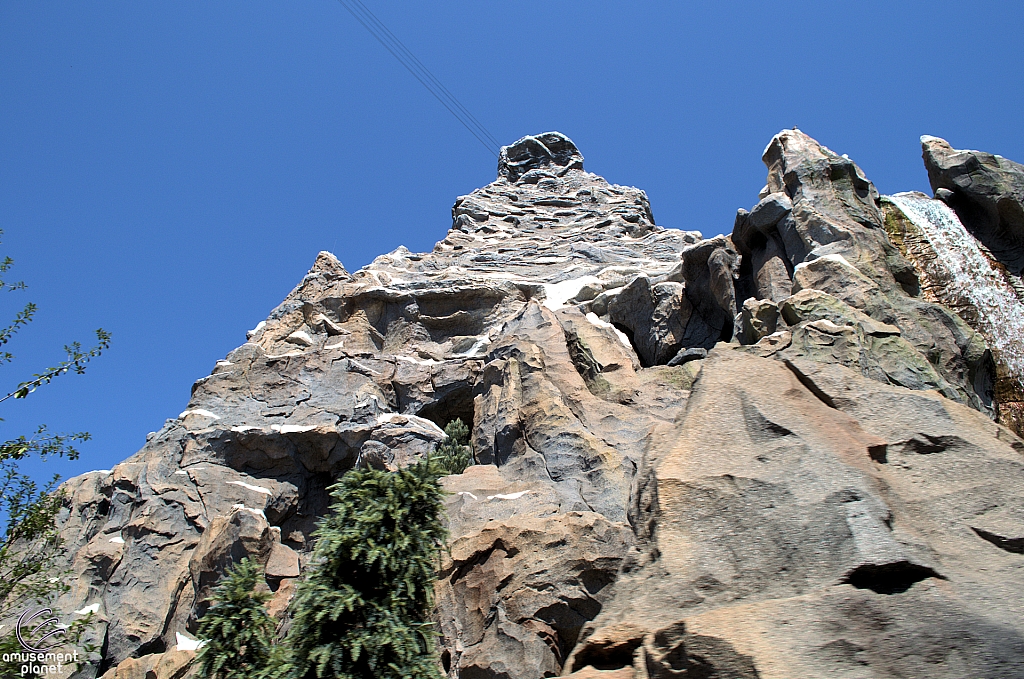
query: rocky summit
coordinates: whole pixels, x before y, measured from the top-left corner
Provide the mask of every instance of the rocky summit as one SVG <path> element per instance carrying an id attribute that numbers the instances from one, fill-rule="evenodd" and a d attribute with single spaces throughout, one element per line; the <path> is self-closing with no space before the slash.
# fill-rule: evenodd
<path id="1" fill-rule="evenodd" d="M 1024 677 L 1024 376 L 1024 166 L 987 153 L 957 150 L 934 136 L 921 139 L 934 197 L 915 193 L 882 196 L 855 163 L 795 129 L 778 133 L 764 152 L 768 183 L 749 210 L 739 210 L 730 237 L 657 226 L 646 193 L 589 174 L 573 141 L 556 132 L 526 137 L 502 149 L 496 181 L 455 201 L 450 232 L 427 254 L 399 248 L 352 274 L 327 251 L 269 317 L 193 388 L 188 404 L 133 456 L 113 469 L 70 479 L 60 528 L 70 552 L 71 589 L 59 603 L 62 611 L 94 612 L 89 637 L 100 651 L 78 677 L 179 679 L 191 675 L 197 624 L 225 567 L 248 555 L 264 566 L 272 614 L 280 616 L 310 564 L 313 528 L 330 503 L 326 489 L 351 467 L 401 468 L 423 457 L 444 439 L 443 427 L 457 417 L 470 425 L 474 465 L 444 479 L 450 540 L 438 566 L 434 610 L 441 668 L 451 679 L 876 678 Z"/>

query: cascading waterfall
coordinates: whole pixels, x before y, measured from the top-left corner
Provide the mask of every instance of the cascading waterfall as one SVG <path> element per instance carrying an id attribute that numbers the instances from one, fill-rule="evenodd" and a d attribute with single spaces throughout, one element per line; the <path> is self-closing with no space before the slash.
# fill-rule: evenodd
<path id="1" fill-rule="evenodd" d="M 939 278 L 947 281 L 941 301 L 953 307 L 968 307 L 976 316 L 976 328 L 986 339 L 1002 372 L 1020 388 L 1024 388 L 1024 305 L 1000 272 L 996 270 L 954 212 L 943 202 L 918 193 L 906 192 L 888 197 L 924 235 L 936 256 L 933 265 L 939 267 Z"/>

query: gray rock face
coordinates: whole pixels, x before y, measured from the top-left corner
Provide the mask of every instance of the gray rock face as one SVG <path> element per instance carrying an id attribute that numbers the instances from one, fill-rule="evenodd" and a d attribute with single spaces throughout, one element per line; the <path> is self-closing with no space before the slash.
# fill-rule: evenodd
<path id="1" fill-rule="evenodd" d="M 1024 166 L 997 155 L 976 151 L 953 149 L 944 139 L 924 135 L 921 139 L 924 160 L 932 190 L 956 211 L 963 223 L 1010 272 L 1019 278 L 1024 270 Z"/>
<path id="2" fill-rule="evenodd" d="M 1024 665 L 1024 639 L 1016 607 L 998 601 L 1024 586 L 1016 553 L 978 536 L 975 526 L 1011 514 L 1008 524 L 1024 526 L 1024 508 L 1017 494 L 1024 465 L 1022 441 L 977 412 L 935 394 L 884 385 L 842 366 L 805 358 L 784 363 L 751 356 L 723 345 L 709 355 L 678 425 L 657 445 L 652 445 L 639 475 L 637 552 L 615 582 L 613 596 L 583 633 L 569 667 L 635 668 L 636 676 L 673 677 L 686 668 L 703 666 L 704 676 L 841 677 L 958 676 L 1016 676 Z M 978 571 L 980 562 L 992 563 L 992 570 Z"/>
<path id="3" fill-rule="evenodd" d="M 695 676 L 790 677 L 1020 676 L 1024 669 L 1024 625 L 1011 605 L 1022 590 L 1024 442 L 990 419 L 985 342 L 954 313 L 921 293 L 914 268 L 888 240 L 875 190 L 855 165 L 796 131 L 786 131 L 768 147 L 769 187 L 753 210 L 740 212 L 731 238 L 657 227 L 645 193 L 584 172 L 578 148 L 558 132 L 527 137 L 502 150 L 496 181 L 455 201 L 449 234 L 427 254 L 399 248 L 353 274 L 324 252 L 293 292 L 193 389 L 185 410 L 120 466 L 67 481 L 69 504 L 60 519 L 76 580 L 61 609 L 98 611 L 92 635 L 104 656 L 79 676 L 133 677 L 163 666 L 166 676 L 182 677 L 189 651 L 175 650 L 181 636 L 191 639 L 212 585 L 230 562 L 249 556 L 264 565 L 278 616 L 309 564 L 312 529 L 329 504 L 326 488 L 354 465 L 396 470 L 422 457 L 443 439 L 442 427 L 457 416 L 470 425 L 475 465 L 444 479 L 450 543 L 439 564 L 434 619 L 440 633 L 441 667 L 451 679 L 626 678 Z"/>
<path id="4" fill-rule="evenodd" d="M 885 340 L 883 351 L 913 366 L 902 378 L 891 372 L 875 370 L 870 359 L 864 362 L 863 374 L 885 382 L 915 388 L 936 388 L 952 399 L 989 413 L 995 413 L 990 379 L 994 367 L 981 337 L 954 312 L 921 296 L 917 272 L 887 238 L 879 193 L 852 161 L 836 154 L 796 129 L 778 134 L 767 147 L 763 159 L 768 168 L 768 193 L 750 212 L 740 211 L 731 237 L 744 258 L 737 287 L 743 294 L 780 303 L 791 294 L 810 288 L 828 293 L 849 307 L 898 329 L 901 340 Z M 783 270 L 790 282 L 787 293 Z M 830 345 L 834 340 L 821 337 L 821 341 Z"/>
<path id="5" fill-rule="evenodd" d="M 497 174 L 511 182 L 523 181 L 529 183 L 536 183 L 544 177 L 562 176 L 570 169 L 583 169 L 583 157 L 571 140 L 557 132 L 550 132 L 539 135 L 523 137 L 512 145 L 501 148 Z"/>
<path id="6" fill-rule="evenodd" d="M 355 464 L 394 470 L 421 457 L 443 439 L 442 427 L 456 416 L 471 424 L 478 465 L 449 482 L 460 491 L 449 499 L 453 542 L 469 545 L 437 598 L 451 616 L 441 623 L 456 667 L 478 667 L 502 648 L 520 676 L 531 676 L 534 661 L 557 672 L 584 622 L 592 618 L 632 538 L 625 515 L 632 477 L 649 431 L 673 420 L 684 404 L 693 369 L 673 368 L 642 374 L 635 350 L 608 321 L 567 301 L 623 288 L 639 276 L 664 276 L 679 264 L 681 251 L 701 236 L 657 227 L 643 191 L 612 185 L 582 170 L 582 157 L 567 137 L 554 133 L 524 139 L 503 151 L 498 181 L 455 202 L 452 231 L 430 253 L 414 254 L 401 247 L 351 275 L 332 255 L 322 252 L 296 290 L 207 376 L 197 382 L 185 410 L 148 441 L 140 452 L 108 473 L 90 474 L 67 482 L 71 505 L 62 520 L 79 579 L 62 608 L 98 607 L 97 639 L 105 649 L 99 674 L 134 656 L 173 650 L 179 634 L 193 635 L 211 586 L 229 563 L 248 555 L 266 566 L 270 587 L 306 568 L 315 521 L 328 508 L 327 486 Z M 488 549 L 498 518 L 516 571 L 527 575 L 537 557 L 550 564 L 513 587 L 480 574 L 499 562 L 473 555 Z M 532 525 L 559 527 L 590 552 L 550 555 Z M 478 584 L 483 619 L 464 606 L 465 577 Z M 581 351 L 570 356 L 567 332 Z M 593 360 L 589 374 L 581 362 L 586 355 Z"/>

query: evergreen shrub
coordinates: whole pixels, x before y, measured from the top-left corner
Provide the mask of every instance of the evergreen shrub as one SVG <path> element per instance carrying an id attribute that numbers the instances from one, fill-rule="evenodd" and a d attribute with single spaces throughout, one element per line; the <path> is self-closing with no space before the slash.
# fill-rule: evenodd
<path id="1" fill-rule="evenodd" d="M 228 569 L 212 596 L 213 604 L 200 621 L 197 636 L 206 642 L 200 649 L 196 659 L 200 669 L 198 676 L 202 679 L 251 679 L 268 666 L 276 624 L 266 611 L 265 602 L 272 596 L 266 592 L 255 592 L 256 584 L 264 578 L 260 566 L 246 557 L 240 563 Z"/>
<path id="2" fill-rule="evenodd" d="M 435 576 L 435 560 L 447 536 L 441 517 L 444 493 L 437 480 L 445 472 L 434 455 L 418 464 L 393 472 L 371 469 L 351 469 L 330 489 L 334 502 L 328 515 L 318 524 L 312 568 L 292 600 L 293 620 L 287 636 L 287 659 L 272 675 L 289 679 L 438 679 L 442 676 L 434 656 L 436 634 L 429 619 Z"/>

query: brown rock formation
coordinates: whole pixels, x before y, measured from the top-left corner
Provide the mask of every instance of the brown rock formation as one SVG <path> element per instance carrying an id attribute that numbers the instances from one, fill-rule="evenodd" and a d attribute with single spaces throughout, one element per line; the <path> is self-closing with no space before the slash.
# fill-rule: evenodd
<path id="1" fill-rule="evenodd" d="M 656 227 L 646 195 L 584 171 L 582 154 L 558 132 L 528 137 L 502 150 L 498 180 L 456 201 L 450 233 L 429 254 L 397 249 L 351 275 L 330 253 L 321 253 L 301 284 L 208 376 L 198 381 L 186 408 L 122 465 L 68 481 L 69 507 L 62 520 L 76 579 L 62 610 L 96 609 L 95 640 L 104 653 L 79 676 L 180 676 L 181 640 L 192 638 L 211 586 L 229 563 L 248 555 L 265 565 L 278 617 L 308 565 L 312 528 L 328 506 L 327 486 L 355 464 L 394 470 L 422 456 L 442 439 L 441 427 L 457 416 L 470 425 L 476 465 L 444 479 L 451 549 L 439 566 L 434 617 L 441 635 L 439 664 L 452 679 L 731 677 L 1015 677 L 1024 672 L 1024 625 L 1013 606 L 1024 586 L 1024 442 L 992 420 L 991 356 L 982 337 L 918 283 L 919 271 L 888 241 L 878 194 L 856 165 L 797 131 L 785 131 L 765 151 L 770 180 L 756 208 L 739 213 L 731 238 Z"/>

